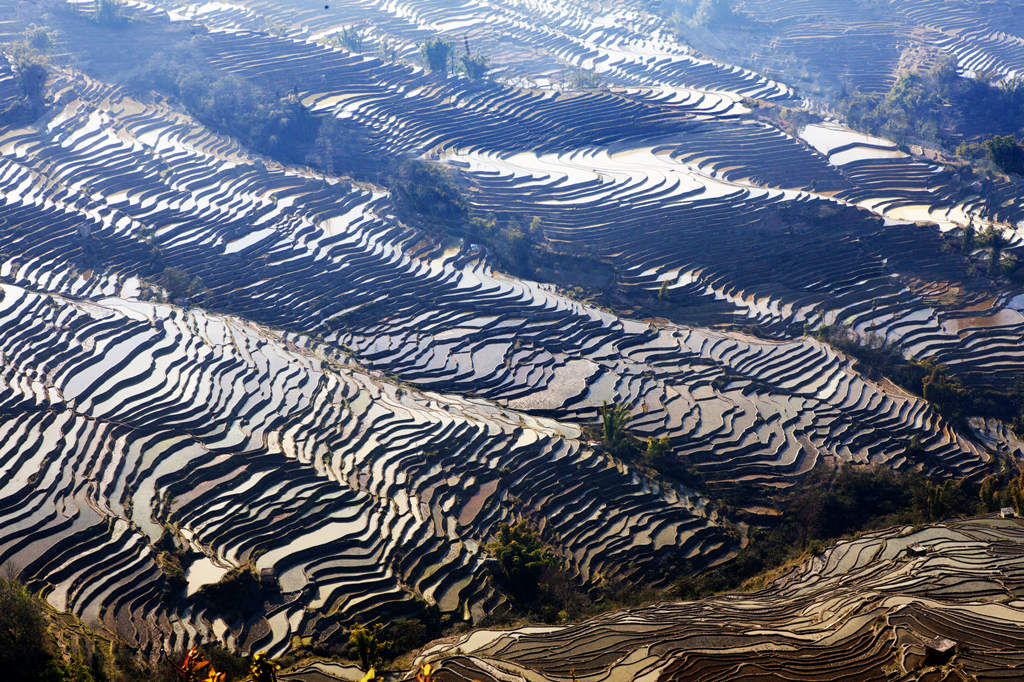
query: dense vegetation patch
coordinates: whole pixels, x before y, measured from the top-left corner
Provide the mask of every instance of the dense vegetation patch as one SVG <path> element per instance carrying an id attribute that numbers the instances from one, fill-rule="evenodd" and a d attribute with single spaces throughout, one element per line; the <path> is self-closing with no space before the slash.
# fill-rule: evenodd
<path id="1" fill-rule="evenodd" d="M 77 34 L 74 56 L 78 68 L 97 77 L 122 83 L 135 97 L 161 96 L 178 103 L 191 115 L 213 130 L 232 137 L 248 148 L 286 163 L 307 164 L 330 173 L 352 170 L 370 174 L 379 170 L 380 161 L 364 131 L 335 117 L 314 115 L 298 101 L 295 91 L 279 92 L 211 65 L 203 50 L 204 41 L 214 39 L 197 29 L 171 24 L 157 27 L 151 24 L 139 25 L 120 19 L 116 2 L 105 0 L 93 16 L 81 16 L 67 10 L 50 16 L 64 28 Z M 119 53 L 115 60 L 107 47 L 110 30 L 117 30 Z"/>
<path id="2" fill-rule="evenodd" d="M 535 604 L 541 593 L 541 580 L 545 573 L 557 567 L 558 561 L 550 546 L 546 545 L 535 528 L 524 520 L 513 525 L 505 524 L 500 526 L 494 540 L 487 545 L 487 550 L 496 558 L 502 583 L 507 593 L 520 604 Z"/>
<path id="3" fill-rule="evenodd" d="M 195 118 L 213 129 L 230 134 L 247 147 L 267 155 L 302 162 L 315 141 L 320 129 L 320 121 L 292 97 L 281 97 L 233 75 L 215 72 L 183 51 L 160 53 L 133 73 L 127 83 L 137 91 L 156 90 L 181 102 Z"/>
<path id="4" fill-rule="evenodd" d="M 7 104 L 6 108 L 0 109 L 0 119 L 15 125 L 27 123 L 39 118 L 45 110 L 44 90 L 49 74 L 45 56 L 41 53 L 24 45 L 17 45 L 10 53 L 7 58 L 16 80 L 20 96 Z M 39 28 L 39 32 L 49 40 L 49 33 Z M 4 59 L 4 55 L 0 53 L 0 60 Z"/>
<path id="5" fill-rule="evenodd" d="M 961 142 L 956 149 L 956 155 L 975 164 L 979 164 L 983 161 L 987 161 L 1003 172 L 1024 175 L 1024 150 L 1013 135 L 996 135 L 988 139 L 973 143 Z"/>
<path id="6" fill-rule="evenodd" d="M 392 198 L 398 217 L 411 224 L 422 224 L 442 231 L 459 229 L 468 217 L 467 204 L 451 172 L 437 165 L 412 159 L 405 159 L 398 163 L 389 175 L 387 183 L 392 191 Z"/>

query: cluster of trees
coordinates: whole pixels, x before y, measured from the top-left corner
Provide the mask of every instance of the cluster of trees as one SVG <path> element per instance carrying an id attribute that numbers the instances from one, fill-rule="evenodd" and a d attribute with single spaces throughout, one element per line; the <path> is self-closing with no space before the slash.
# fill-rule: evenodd
<path id="1" fill-rule="evenodd" d="M 90 17 L 79 17 L 80 25 L 75 28 L 93 39 L 76 43 L 76 56 L 81 67 L 92 75 L 122 83 L 134 96 L 143 97 L 158 94 L 179 103 L 194 117 L 215 131 L 232 137 L 250 149 L 286 163 L 308 164 L 327 173 L 349 172 L 365 177 L 377 174 L 385 166 L 370 132 L 353 122 L 330 116 L 315 116 L 298 101 L 295 90 L 280 92 L 229 73 L 212 64 L 199 46 L 206 37 L 190 28 L 167 25 L 155 38 L 152 26 L 117 20 L 118 0 L 98 0 Z M 55 33 L 47 28 L 34 26 L 26 33 L 25 44 L 36 60 L 53 44 Z M 121 59 L 112 59 L 103 38 L 111 23 L 118 23 L 118 40 L 124 52 Z M 25 69 L 25 84 L 30 96 L 41 90 L 44 71 Z M 350 27 L 341 32 L 339 39 L 350 47 L 361 47 L 361 35 L 358 29 Z"/>
<path id="2" fill-rule="evenodd" d="M 11 675 L 13 680 L 67 680 L 61 660 L 57 657 L 52 636 L 48 629 L 42 606 L 17 582 L 0 579 L 0 669 Z"/>
<path id="3" fill-rule="evenodd" d="M 13 124 L 27 123 L 40 117 L 45 110 L 45 87 L 49 74 L 45 56 L 29 47 L 27 42 L 15 46 L 10 55 L 9 62 L 15 76 L 20 96 L 0 111 L 0 119 Z M 43 29 L 39 29 L 44 37 L 51 35 Z M 34 34 L 27 34 L 27 40 L 33 40 Z"/>
<path id="4" fill-rule="evenodd" d="M 358 52 L 362 50 L 363 46 L 363 40 L 362 35 L 356 27 L 352 26 L 345 26 L 342 30 L 336 37 L 339 44 L 344 47 L 353 52 Z"/>
<path id="5" fill-rule="evenodd" d="M 216 583 L 203 586 L 195 597 L 198 602 L 229 621 L 244 621 L 260 614 L 267 597 L 265 590 L 254 567 L 246 565 L 232 570 Z"/>
<path id="6" fill-rule="evenodd" d="M 501 524 L 492 541 L 484 547 L 495 560 L 494 573 L 500 587 L 509 597 L 515 612 L 543 622 L 562 622 L 594 611 L 597 595 L 585 595 L 565 569 L 564 563 L 544 540 L 536 526 L 525 519 L 512 524 Z"/>
<path id="7" fill-rule="evenodd" d="M 960 232 L 959 249 L 967 261 L 966 274 L 973 276 L 979 272 L 978 263 L 974 262 L 976 258 L 976 250 L 983 249 L 987 254 L 984 270 L 992 277 L 1005 276 L 1015 281 L 1024 281 L 1024 265 L 1016 253 L 1007 253 L 1006 248 L 1010 245 L 1008 240 L 1001 233 L 990 226 L 979 235 L 972 225 L 969 225 Z"/>
<path id="8" fill-rule="evenodd" d="M 531 275 L 537 250 L 545 240 L 540 218 L 534 217 L 527 223 L 514 214 L 501 221 L 494 215 L 473 215 L 452 171 L 435 164 L 414 159 L 403 159 L 384 174 L 382 181 L 390 190 L 396 214 L 403 222 L 424 228 L 436 236 L 465 238 L 471 243 L 486 244 L 495 263 L 508 272 L 518 275 Z"/>
<path id="9" fill-rule="evenodd" d="M 489 215 L 485 217 L 474 216 L 470 221 L 468 227 L 468 237 L 471 241 L 487 244 L 494 260 L 505 270 L 512 274 L 523 276 L 533 275 L 536 251 L 545 241 L 540 219 L 534 216 L 529 223 L 525 223 L 517 216 L 512 216 L 500 223 L 495 215 Z"/>
<path id="10" fill-rule="evenodd" d="M 236 76 L 212 71 L 185 53 L 165 52 L 155 57 L 128 78 L 128 85 L 136 90 L 156 90 L 181 102 L 195 118 L 214 129 L 228 134 L 255 151 L 288 161 L 302 162 L 319 134 L 320 121 L 293 97 L 282 97 Z"/>
<path id="11" fill-rule="evenodd" d="M 437 165 L 414 159 L 404 159 L 394 166 L 385 179 L 385 184 L 389 187 L 397 216 L 405 222 L 426 227 L 430 230 L 445 232 L 457 232 L 468 218 L 468 206 L 457 184 L 453 173 Z"/>
<path id="12" fill-rule="evenodd" d="M 956 155 L 960 158 L 973 162 L 977 164 L 981 161 L 987 161 L 1004 173 L 1012 173 L 1024 175 L 1024 150 L 1014 135 L 997 135 L 979 142 L 961 142 L 956 149 Z"/>
<path id="13" fill-rule="evenodd" d="M 434 37 L 423 42 L 420 46 L 421 55 L 425 66 L 433 73 L 446 77 L 451 73 L 457 72 L 455 48 L 450 42 L 438 37 Z M 485 77 L 489 69 L 489 59 L 481 53 L 471 53 L 467 38 L 465 45 L 465 51 L 458 59 L 461 70 L 470 80 L 479 80 Z"/>
<path id="14" fill-rule="evenodd" d="M 201 278 L 197 276 L 191 276 L 180 268 L 170 266 L 163 269 L 157 283 L 167 291 L 169 300 L 176 302 L 180 300 L 190 301 L 194 299 L 203 297 L 207 291 Z"/>
<path id="15" fill-rule="evenodd" d="M 385 654 L 391 646 L 392 642 L 385 640 L 385 629 L 383 624 L 378 623 L 368 626 L 358 624 L 351 628 L 349 636 L 351 645 L 363 669 L 369 671 L 383 664 Z"/>
<path id="16" fill-rule="evenodd" d="M 541 581 L 547 573 L 558 568 L 559 562 L 551 547 L 544 543 L 538 531 L 524 519 L 513 525 L 502 524 L 491 543 L 486 546 L 487 550 L 497 561 L 501 582 L 506 592 L 517 604 L 529 606 L 536 603 L 541 593 Z"/>
<path id="17" fill-rule="evenodd" d="M 39 117 L 45 110 L 45 86 L 49 76 L 49 66 L 47 54 L 54 46 L 58 36 L 57 32 L 47 27 L 31 24 L 25 29 L 21 41 L 10 44 L 10 65 L 15 75 L 21 96 L 19 100 L 6 110 L 0 110 L 0 119 L 16 123 L 32 121 Z"/>
<path id="18" fill-rule="evenodd" d="M 24 32 L 24 43 L 31 49 L 41 53 L 48 53 L 54 46 L 58 37 L 57 31 L 44 26 L 40 26 L 32 23 Z"/>
<path id="19" fill-rule="evenodd" d="M 492 263 L 504 271 L 518 276 L 543 278 L 547 281 L 583 283 L 593 280 L 591 284 L 602 289 L 610 285 L 615 273 L 609 265 L 588 254 L 555 252 L 547 238 L 541 219 L 535 215 L 531 218 L 513 213 L 483 215 L 472 210 L 455 173 L 441 165 L 415 159 L 403 159 L 391 164 L 377 175 L 377 181 L 389 188 L 397 217 L 405 223 L 420 227 L 437 237 L 462 238 L 473 244 L 486 246 Z M 572 270 L 572 276 L 566 276 L 566 270 Z"/>
<path id="20" fill-rule="evenodd" d="M 120 77 L 131 91 L 142 96 L 155 92 L 178 102 L 195 118 L 213 130 L 232 137 L 247 148 L 286 163 L 306 164 L 329 174 L 345 172 L 364 177 L 376 177 L 386 166 L 385 160 L 375 149 L 370 133 L 353 122 L 330 116 L 316 116 L 299 102 L 294 92 L 276 92 L 234 75 L 213 68 L 187 39 L 167 44 L 163 49 Z"/>
<path id="21" fill-rule="evenodd" d="M 673 456 L 668 439 L 648 437 L 645 442 L 637 438 L 628 430 L 632 415 L 627 405 L 605 401 L 600 411 L 601 423 L 599 437 L 603 448 L 610 454 L 645 468 L 659 476 L 693 486 L 703 484 L 703 478 L 693 465 L 687 458 L 677 455 Z"/>
<path id="22" fill-rule="evenodd" d="M 915 142 L 952 150 L 964 136 L 995 132 L 1014 133 L 1024 128 L 1024 82 L 1016 81 L 995 85 L 990 77 L 983 75 L 972 78 L 963 78 L 958 74 L 955 57 L 946 56 L 925 72 L 904 72 L 886 94 L 843 93 L 838 96 L 837 107 L 851 125 L 902 142 Z M 994 144 L 999 147 L 995 152 L 1001 160 L 1015 157 L 1016 153 L 1010 149 L 1003 151 L 1003 145 L 1010 140 L 1004 138 Z"/>

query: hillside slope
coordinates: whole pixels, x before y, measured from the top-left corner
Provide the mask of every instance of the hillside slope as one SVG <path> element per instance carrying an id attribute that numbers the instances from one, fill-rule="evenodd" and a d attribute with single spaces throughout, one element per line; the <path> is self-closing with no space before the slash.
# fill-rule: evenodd
<path id="1" fill-rule="evenodd" d="M 322 25 L 293 10 L 290 26 L 266 26 L 284 9 L 252 5 L 127 2 L 116 27 L 93 22 L 87 6 L 53 12 L 59 27 L 39 119 L 0 121 L 0 561 L 53 605 L 105 626 L 149 654 L 215 638 L 241 651 L 288 652 L 300 642 L 343 642 L 352 623 L 441 614 L 449 623 L 505 614 L 510 605 L 488 569 L 486 544 L 503 523 L 533 518 L 577 586 L 666 586 L 675 572 L 725 564 L 745 541 L 743 521 L 775 514 L 775 495 L 819 469 L 849 462 L 977 483 L 1021 447 L 1008 426 L 951 417 L 804 331 L 831 322 L 891 344 L 896 355 L 936 357 L 982 385 L 1011 386 L 1024 372 L 1022 301 L 1014 284 L 973 279 L 941 233 L 975 221 L 1007 229 L 1012 207 L 996 211 L 931 164 L 832 124 L 788 132 L 754 117 L 744 95 L 795 105 L 791 90 L 774 80 L 697 58 L 660 31 L 658 59 L 641 59 L 645 14 L 613 13 L 598 27 L 574 4 L 471 3 L 453 13 L 446 3 L 349 3 Z M 499 272 L 487 247 L 400 216 L 395 195 L 379 184 L 255 153 L 167 94 L 133 92 L 124 73 L 104 81 L 102 59 L 148 45 L 181 33 L 202 66 L 264 88 L 315 120 L 347 121 L 390 163 L 409 156 L 438 161 L 463 183 L 473 212 L 537 220 L 550 253 L 584 252 L 615 274 L 609 287 L 625 296 L 693 297 L 700 315 L 684 306 L 676 321 L 611 311 L 532 278 Z M 352 16 L 378 21 L 407 42 L 472 21 L 483 45 L 519 29 L 522 42 L 495 57 L 507 61 L 536 46 L 538 59 L 483 83 L 446 77 L 318 40 Z M 635 436 L 667 438 L 666 475 L 610 452 L 588 434 L 606 402 L 625 406 Z M 542 88 L 523 74 L 558 59 L 613 79 L 614 87 Z M 16 54 L 0 58 L 0 102 L 17 98 Z M 33 19 L 26 3 L 0 0 L 15 33 Z M 235 579 L 251 588 L 243 605 L 213 596 Z"/>
<path id="2" fill-rule="evenodd" d="M 580 680 L 783 680 L 1012 680 L 1024 676 L 1024 525 L 1018 520 L 983 518 L 916 528 L 895 528 L 840 542 L 779 577 L 765 589 L 747 594 L 728 594 L 695 602 L 669 603 L 610 613 L 570 626 L 525 628 L 508 631 L 476 631 L 455 641 L 427 649 L 418 660 L 439 666 L 438 682 L 461 680 Z M 949 639 L 956 645 L 946 656 L 928 652 L 936 638 Z"/>

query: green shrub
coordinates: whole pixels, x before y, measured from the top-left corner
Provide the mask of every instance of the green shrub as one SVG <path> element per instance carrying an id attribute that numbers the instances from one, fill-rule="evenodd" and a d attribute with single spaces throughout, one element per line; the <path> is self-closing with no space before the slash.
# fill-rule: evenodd
<path id="1" fill-rule="evenodd" d="M 0 579 L 0 665 L 4 678 L 13 682 L 44 680 L 63 680 L 62 664 L 55 657 L 53 639 L 48 630 L 43 607 L 19 582 Z"/>
<path id="2" fill-rule="evenodd" d="M 447 76 L 449 68 L 449 64 L 452 58 L 453 50 L 451 43 L 440 38 L 436 37 L 428 40 L 421 44 L 420 49 L 425 64 L 431 72 L 439 74 L 443 76 Z"/>
<path id="3" fill-rule="evenodd" d="M 392 644 L 384 639 L 384 627 L 380 623 L 369 626 L 355 625 L 350 631 L 350 643 L 356 654 L 363 670 L 370 670 L 382 664 L 384 654 Z"/>
<path id="4" fill-rule="evenodd" d="M 558 561 L 551 549 L 542 539 L 538 531 L 524 519 L 514 525 L 502 524 L 499 528 L 494 540 L 486 546 L 487 551 L 497 559 L 502 582 L 511 597 L 521 605 L 534 603 L 537 599 L 540 579 L 548 569 L 557 566 Z"/>
<path id="5" fill-rule="evenodd" d="M 479 53 L 471 55 L 468 52 L 461 56 L 460 60 L 462 64 L 463 70 L 468 77 L 473 80 L 479 80 L 483 78 L 489 69 L 489 59 L 485 56 Z"/>
<path id="6" fill-rule="evenodd" d="M 601 438 L 602 444 L 607 451 L 619 457 L 628 457 L 634 454 L 638 448 L 637 443 L 627 429 L 628 425 L 632 418 L 629 408 L 625 405 L 616 403 L 610 404 L 606 401 L 600 410 L 601 422 Z"/>

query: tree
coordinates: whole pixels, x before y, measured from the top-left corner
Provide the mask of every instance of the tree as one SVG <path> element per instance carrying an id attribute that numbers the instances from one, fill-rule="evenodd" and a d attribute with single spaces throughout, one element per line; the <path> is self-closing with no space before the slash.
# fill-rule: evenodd
<path id="1" fill-rule="evenodd" d="M 203 586 L 194 598 L 205 608 L 223 618 L 229 622 L 235 620 L 245 621 L 262 611 L 264 600 L 264 593 L 257 573 L 252 565 L 245 565 L 228 572 L 216 583 Z"/>
<path id="2" fill-rule="evenodd" d="M 975 230 L 971 222 L 963 231 L 961 238 L 961 244 L 960 248 L 962 253 L 969 254 L 975 249 Z"/>
<path id="3" fill-rule="evenodd" d="M 20 88 L 24 96 L 31 102 L 33 106 L 38 108 L 42 103 L 44 88 L 48 75 L 47 69 L 42 63 L 26 58 L 20 58 L 15 65 L 15 70 Z"/>
<path id="4" fill-rule="evenodd" d="M 1017 478 L 1012 481 L 1009 487 L 1009 492 L 1008 496 L 1018 515 L 1024 515 L 1024 471 Z"/>
<path id="5" fill-rule="evenodd" d="M 397 62 L 399 59 L 398 47 L 395 40 L 388 38 L 382 38 L 379 47 L 379 52 L 382 60 L 388 62 Z"/>
<path id="6" fill-rule="evenodd" d="M 945 366 L 930 360 L 925 360 L 919 364 L 930 372 L 922 381 L 922 387 L 921 394 L 923 398 L 934 405 L 938 411 L 948 418 L 954 420 L 960 420 L 974 412 L 970 390 L 957 380 L 949 376 Z"/>
<path id="7" fill-rule="evenodd" d="M 486 56 L 479 53 L 472 55 L 467 52 L 459 58 L 462 64 L 463 70 L 468 77 L 473 80 L 479 80 L 483 78 L 489 69 L 489 60 Z"/>
<path id="8" fill-rule="evenodd" d="M 664 464 L 669 455 L 669 445 L 667 437 L 657 438 L 648 438 L 646 449 L 643 454 L 644 462 L 649 466 L 656 468 Z"/>
<path id="9" fill-rule="evenodd" d="M 355 26 L 347 26 L 342 29 L 341 34 L 337 37 L 339 43 L 350 51 L 354 52 L 358 52 L 362 50 L 363 40 L 360 32 Z"/>
<path id="10" fill-rule="evenodd" d="M 350 631 L 350 643 L 355 650 L 361 666 L 364 670 L 371 671 L 383 662 L 383 654 L 390 645 L 390 642 L 384 641 L 383 636 L 384 626 L 378 623 L 368 627 L 357 624 Z"/>
<path id="11" fill-rule="evenodd" d="M 453 49 L 451 43 L 437 37 L 425 41 L 421 46 L 421 54 L 427 67 L 431 72 L 439 74 L 446 77 L 449 69 L 449 63 L 453 54 Z"/>
<path id="12" fill-rule="evenodd" d="M 538 531 L 524 519 L 513 525 L 504 524 L 500 525 L 494 540 L 486 545 L 486 549 L 497 559 L 503 581 L 510 595 L 521 604 L 533 603 L 537 598 L 539 581 L 546 571 L 557 566 L 558 560 L 549 546 L 544 543 Z"/>
<path id="13" fill-rule="evenodd" d="M 226 676 L 222 673 L 218 673 L 213 667 L 209 660 L 205 659 L 196 646 L 192 646 L 187 653 L 183 663 L 178 668 L 178 675 L 182 682 L 225 682 Z"/>
<path id="14" fill-rule="evenodd" d="M 991 161 L 1004 172 L 1011 173 L 1024 174 L 1024 150 L 1012 135 L 997 135 L 981 143 Z"/>
<path id="15" fill-rule="evenodd" d="M 31 48 L 40 52 L 47 52 L 53 47 L 55 40 L 55 32 L 39 26 L 32 24 L 24 32 L 25 43 Z"/>
<path id="16" fill-rule="evenodd" d="M 941 520 L 954 516 L 963 516 L 975 513 L 976 509 L 966 492 L 962 481 L 947 480 L 940 483 L 934 483 L 928 482 L 925 487 L 925 509 L 930 520 Z"/>
<path id="17" fill-rule="evenodd" d="M 602 425 L 601 441 L 606 450 L 617 456 L 629 456 L 635 448 L 634 440 L 627 430 L 627 425 L 631 421 L 632 416 L 627 406 L 619 403 L 610 404 L 606 401 L 600 410 Z"/>
<path id="18" fill-rule="evenodd" d="M 430 639 L 427 624 L 420 618 L 400 618 L 391 622 L 387 631 L 392 643 L 393 651 L 411 651 Z M 430 617 L 425 613 L 423 617 Z"/>
<path id="19" fill-rule="evenodd" d="M 159 283 L 163 288 L 167 290 L 169 299 L 173 301 L 183 297 L 187 294 L 191 280 L 187 272 L 177 267 L 165 267 L 160 277 Z"/>
<path id="20" fill-rule="evenodd" d="M 277 682 L 277 669 L 280 667 L 272 661 L 262 652 L 258 652 L 253 656 L 250 668 L 250 674 L 255 682 Z"/>
<path id="21" fill-rule="evenodd" d="M 983 513 L 996 511 L 1003 507 L 1014 507 L 1018 514 L 1024 514 L 1024 473 L 1019 473 L 1016 477 L 1010 478 L 1013 472 L 1005 470 L 999 474 L 991 475 L 983 480 L 979 490 L 979 495 L 981 507 L 978 511 Z"/>

